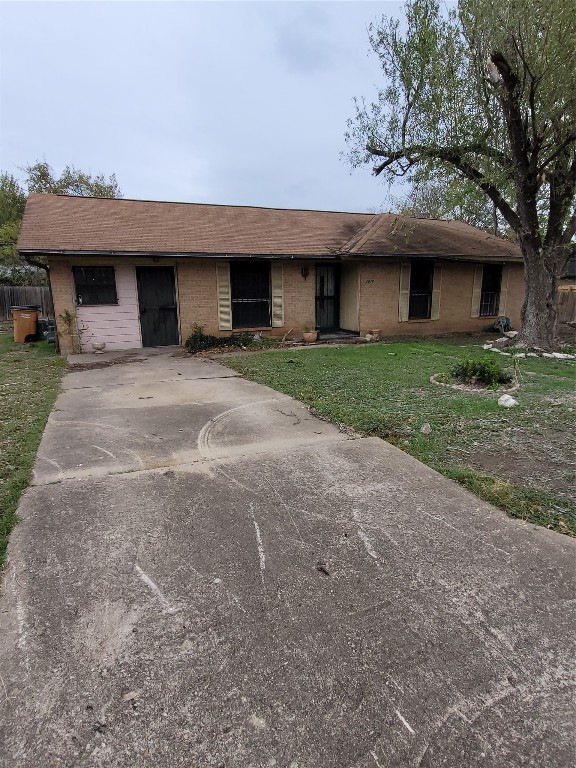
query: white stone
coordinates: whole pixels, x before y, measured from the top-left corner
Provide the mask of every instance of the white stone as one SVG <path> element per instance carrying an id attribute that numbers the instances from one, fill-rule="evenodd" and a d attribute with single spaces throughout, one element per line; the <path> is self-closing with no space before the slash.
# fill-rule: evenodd
<path id="1" fill-rule="evenodd" d="M 516 353 L 515 356 L 517 358 L 525 358 L 527 356 L 526 353 Z"/>
<path id="2" fill-rule="evenodd" d="M 492 344 L 490 343 L 485 343 L 482 348 L 486 350 L 488 349 L 492 349 Z"/>
<path id="3" fill-rule="evenodd" d="M 518 401 L 509 395 L 506 394 L 501 396 L 498 400 L 498 405 L 503 407 L 510 408 L 518 405 Z"/>
<path id="4" fill-rule="evenodd" d="M 531 357 L 535 358 L 539 357 L 539 354 L 532 352 L 528 352 L 527 355 L 527 357 Z"/>
<path id="5" fill-rule="evenodd" d="M 555 355 L 554 353 L 548 353 L 544 352 L 543 354 L 542 352 L 542 357 L 552 359 L 556 356 Z"/>
<path id="6" fill-rule="evenodd" d="M 563 353 L 556 352 L 552 353 L 552 356 L 558 359 L 574 359 L 575 356 L 567 353 Z"/>
<path id="7" fill-rule="evenodd" d="M 424 423 L 421 428 L 420 431 L 422 434 L 427 435 L 431 434 L 432 430 L 431 425 L 428 423 Z"/>
<path id="8" fill-rule="evenodd" d="M 508 338 L 514 338 L 518 335 L 518 331 L 516 331 L 512 330 L 512 331 L 505 332 L 504 335 Z"/>

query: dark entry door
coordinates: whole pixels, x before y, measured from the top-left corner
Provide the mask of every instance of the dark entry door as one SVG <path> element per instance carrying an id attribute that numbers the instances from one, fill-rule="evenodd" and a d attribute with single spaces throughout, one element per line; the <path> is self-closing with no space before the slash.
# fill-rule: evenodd
<path id="1" fill-rule="evenodd" d="M 329 265 L 316 265 L 316 325 L 319 330 L 334 330 L 339 328 L 339 269 L 338 265 L 331 264 Z"/>
<path id="2" fill-rule="evenodd" d="M 142 342 L 144 347 L 177 345 L 179 341 L 174 272 L 173 267 L 136 267 Z"/>

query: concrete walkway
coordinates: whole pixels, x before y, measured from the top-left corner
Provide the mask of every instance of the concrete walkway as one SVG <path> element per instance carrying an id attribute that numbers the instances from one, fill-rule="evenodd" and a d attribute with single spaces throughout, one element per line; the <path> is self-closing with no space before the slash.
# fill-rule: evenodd
<path id="1" fill-rule="evenodd" d="M 21 522 L 12 535 L 1 616 L 1 695 L 3 702 L 0 764 L 12 768 L 92 767 L 287 768 L 516 767 L 567 768 L 575 764 L 573 652 L 575 621 L 570 583 L 574 575 L 576 541 L 511 519 L 379 439 L 354 439 L 312 417 L 301 404 L 270 389 L 244 380 L 220 364 L 178 356 L 170 350 L 128 358 L 134 362 L 68 373 L 40 446 L 33 484 L 20 503 Z"/>

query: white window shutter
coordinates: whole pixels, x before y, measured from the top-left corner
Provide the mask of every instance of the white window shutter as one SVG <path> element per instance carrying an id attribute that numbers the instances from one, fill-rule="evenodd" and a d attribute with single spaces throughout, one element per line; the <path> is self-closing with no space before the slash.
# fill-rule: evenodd
<path id="1" fill-rule="evenodd" d="M 434 266 L 432 298 L 431 305 L 431 320 L 438 320 L 440 315 L 441 288 L 442 280 L 442 266 L 440 263 L 436 262 Z"/>
<path id="2" fill-rule="evenodd" d="M 478 318 L 480 314 L 481 293 L 483 276 L 483 264 L 476 264 L 474 271 L 474 279 L 472 295 L 471 318 Z"/>
<path id="3" fill-rule="evenodd" d="M 283 266 L 281 262 L 272 262 L 271 267 L 271 283 L 272 305 L 272 327 L 284 327 L 284 322 L 283 286 Z"/>
<path id="4" fill-rule="evenodd" d="M 220 330 L 232 330 L 231 292 L 230 285 L 230 267 L 228 262 L 216 264 L 217 280 L 218 325 Z"/>
<path id="5" fill-rule="evenodd" d="M 501 284 L 499 302 L 498 314 L 501 316 L 506 314 L 508 287 L 509 268 L 505 265 L 502 270 Z"/>
<path id="6" fill-rule="evenodd" d="M 409 317 L 410 278 L 411 268 L 411 262 L 401 262 L 400 267 L 399 302 L 398 317 L 399 322 L 404 322 L 408 321 Z"/>

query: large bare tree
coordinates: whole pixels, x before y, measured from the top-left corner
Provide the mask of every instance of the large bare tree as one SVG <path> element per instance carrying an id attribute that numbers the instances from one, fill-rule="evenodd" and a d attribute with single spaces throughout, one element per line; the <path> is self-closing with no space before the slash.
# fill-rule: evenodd
<path id="1" fill-rule="evenodd" d="M 517 237 L 525 262 L 526 293 L 522 311 L 521 339 L 529 345 L 549 349 L 557 344 L 557 281 L 568 258 L 575 254 L 576 221 L 576 8 L 573 0 L 510 0 L 498 4 L 492 0 L 461 0 L 452 11 L 441 10 L 436 0 L 407 0 L 405 22 L 384 17 L 379 24 L 370 26 L 370 41 L 383 69 L 384 85 L 372 104 L 356 99 L 356 115 L 349 123 L 347 137 L 352 165 L 374 164 L 374 174 L 391 179 L 424 170 L 428 178 L 451 176 L 465 180 L 486 195 Z"/>

